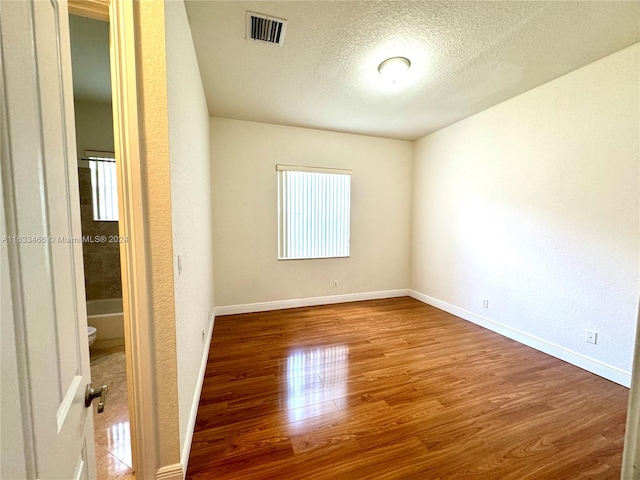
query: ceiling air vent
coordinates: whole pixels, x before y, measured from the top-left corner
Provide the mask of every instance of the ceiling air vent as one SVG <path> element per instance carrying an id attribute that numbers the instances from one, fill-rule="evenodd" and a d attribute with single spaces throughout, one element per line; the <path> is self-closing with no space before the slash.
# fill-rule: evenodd
<path id="1" fill-rule="evenodd" d="M 267 16 L 265 15 L 252 12 L 247 12 L 247 31 L 246 38 L 262 42 L 279 45 L 282 45 L 286 26 L 286 20 Z"/>

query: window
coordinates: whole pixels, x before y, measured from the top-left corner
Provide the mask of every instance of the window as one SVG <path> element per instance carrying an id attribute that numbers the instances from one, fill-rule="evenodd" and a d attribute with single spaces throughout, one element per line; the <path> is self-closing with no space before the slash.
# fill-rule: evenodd
<path id="1" fill-rule="evenodd" d="M 348 257 L 350 253 L 350 189 L 351 171 L 347 170 L 277 165 L 278 181 L 278 193 L 279 259 L 297 259 L 343 257 Z"/>
<path id="2" fill-rule="evenodd" d="M 114 153 L 108 152 L 102 152 L 86 151 L 86 158 L 89 162 L 91 174 L 93 217 L 95 221 L 118 221 L 118 216 L 117 182 L 115 158 Z"/>

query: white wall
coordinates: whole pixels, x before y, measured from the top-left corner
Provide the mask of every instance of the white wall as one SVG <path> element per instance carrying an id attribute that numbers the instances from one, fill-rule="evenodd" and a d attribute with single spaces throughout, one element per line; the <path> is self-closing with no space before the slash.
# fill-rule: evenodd
<path id="1" fill-rule="evenodd" d="M 536 342 L 567 352 L 572 359 L 621 374 L 622 383 L 627 383 L 632 361 L 639 285 L 638 280 L 640 243 L 639 210 L 639 124 L 640 44 L 635 45 L 423 138 L 415 143 L 411 288 L 435 301 L 481 320 L 480 316 Z M 598 331 L 598 345 L 585 343 L 586 329 Z M 480 308 L 481 299 L 489 299 L 489 309 Z"/>
<path id="2" fill-rule="evenodd" d="M 74 101 L 76 125 L 76 140 L 77 152 L 79 157 L 85 157 L 85 150 L 109 151 L 114 152 L 114 147 L 113 116 L 111 103 L 107 103 L 83 101 Z"/>
<path id="3" fill-rule="evenodd" d="M 184 466 L 188 457 L 200 392 L 202 377 L 208 354 L 208 340 L 211 334 L 213 305 L 213 268 L 212 243 L 211 178 L 209 151 L 209 116 L 185 7 L 182 1 L 165 2 L 165 13 L 170 162 L 171 172 L 171 192 L 172 230 L 174 258 L 174 281 L 179 414 L 181 455 Z M 182 273 L 178 271 L 176 256 L 181 255 Z"/>
<path id="4" fill-rule="evenodd" d="M 211 154 L 213 165 L 214 247 L 217 306 L 241 305 L 261 302 L 391 290 L 407 288 L 409 277 L 409 247 L 412 147 L 410 142 L 217 118 L 211 118 Z M 343 168 L 352 169 L 351 258 L 277 261 L 277 188 L 276 167 L 278 163 L 285 164 Z M 332 280 L 338 280 L 339 288 L 333 288 Z"/>

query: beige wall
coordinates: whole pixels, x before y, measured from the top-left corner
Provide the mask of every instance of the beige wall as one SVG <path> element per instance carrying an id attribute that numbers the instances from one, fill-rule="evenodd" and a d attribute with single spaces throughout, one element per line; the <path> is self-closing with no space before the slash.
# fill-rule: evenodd
<path id="1" fill-rule="evenodd" d="M 83 157 L 86 150 L 109 151 L 114 152 L 113 112 L 111 103 L 107 103 L 83 101 L 74 101 L 76 132 L 76 143 L 78 156 Z"/>
<path id="2" fill-rule="evenodd" d="M 419 140 L 415 145 L 411 287 L 420 293 L 540 340 L 612 370 L 630 373 L 636 325 L 640 241 L 639 210 L 639 123 L 640 45 L 637 44 Z M 597 346 L 585 342 L 586 329 L 598 331 Z M 481 299 L 489 299 L 489 309 L 481 308 Z"/>
<path id="3" fill-rule="evenodd" d="M 176 344 L 175 300 L 174 293 L 170 162 L 165 37 L 164 2 L 133 2 L 135 19 L 136 69 L 138 93 L 140 152 L 140 161 L 144 187 L 144 205 L 139 206 L 145 213 L 145 237 L 147 244 L 147 268 L 146 275 L 151 287 L 151 295 L 148 306 L 150 313 L 151 333 L 149 338 L 138 338 L 139 343 L 151 352 L 152 363 L 151 368 L 155 375 L 149 385 L 146 401 L 152 406 L 155 433 L 154 445 L 146 445 L 147 450 L 153 451 L 158 472 L 175 471 L 180 466 L 180 446 Z M 138 458 L 139 463 L 145 463 L 146 458 Z M 156 471 L 144 475 L 156 475 Z"/>
<path id="4" fill-rule="evenodd" d="M 209 153 L 209 116 L 184 3 L 180 1 L 165 2 L 168 104 L 171 169 L 171 204 L 173 229 L 175 317 L 181 455 L 184 464 L 188 457 L 199 397 L 199 383 L 208 355 L 206 337 L 211 331 L 213 304 L 213 263 L 212 238 L 211 167 Z M 182 272 L 178 271 L 176 255 L 181 255 Z"/>
<path id="5" fill-rule="evenodd" d="M 211 155 L 213 166 L 214 244 L 216 288 L 216 306 L 240 305 L 253 303 L 365 292 L 373 292 L 407 288 L 409 276 L 409 247 L 412 147 L 410 142 L 217 118 L 211 118 Z M 352 169 L 351 258 L 277 261 L 277 222 L 276 167 L 277 163 Z M 333 288 L 332 281 L 338 279 L 339 287 Z"/>

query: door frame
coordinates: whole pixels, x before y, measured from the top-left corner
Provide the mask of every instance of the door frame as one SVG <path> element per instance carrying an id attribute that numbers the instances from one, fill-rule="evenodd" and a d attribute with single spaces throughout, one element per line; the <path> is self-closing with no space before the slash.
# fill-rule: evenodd
<path id="1" fill-rule="evenodd" d="M 157 415 L 153 403 L 145 400 L 149 392 L 157 391 L 153 368 L 153 348 L 150 341 L 153 337 L 152 318 L 150 309 L 151 285 L 148 267 L 150 255 L 145 222 L 146 215 L 143 185 L 144 176 L 141 170 L 141 151 L 140 147 L 136 60 L 136 46 L 134 10 L 133 2 L 125 0 L 69 0 L 69 13 L 109 22 L 110 54 L 114 140 L 119 203 L 119 235 L 127 239 L 120 246 L 126 372 L 133 466 L 136 478 L 161 478 L 156 446 L 160 434 Z"/>
<path id="2" fill-rule="evenodd" d="M 109 8 L 110 54 L 114 140 L 119 202 L 119 234 L 129 241 L 120 244 L 121 270 L 128 399 L 133 467 L 137 478 L 148 478 L 146 472 L 156 472 L 155 448 L 145 448 L 145 445 L 154 446 L 148 435 L 157 433 L 147 431 L 156 424 L 152 414 L 142 401 L 144 389 L 151 376 L 149 356 L 150 352 L 148 343 L 140 340 L 149 338 L 149 331 L 145 332 L 149 322 L 148 292 L 144 221 L 144 203 L 141 198 L 140 151 L 139 146 L 133 6 L 131 2 L 112 1 Z"/>

